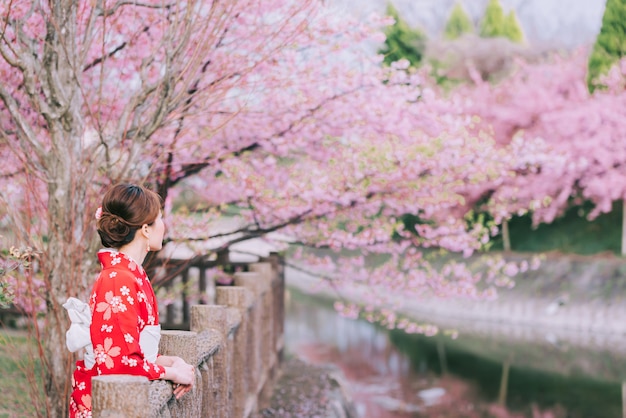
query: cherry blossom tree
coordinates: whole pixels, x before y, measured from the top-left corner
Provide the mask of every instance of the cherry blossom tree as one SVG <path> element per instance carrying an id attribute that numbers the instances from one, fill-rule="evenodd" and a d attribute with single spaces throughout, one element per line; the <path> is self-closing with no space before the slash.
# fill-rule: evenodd
<path id="1" fill-rule="evenodd" d="M 624 114 L 626 62 L 618 63 L 602 81 L 608 86 L 606 90 L 589 93 L 586 84 L 587 55 L 584 50 L 567 57 L 553 56 L 547 60 L 537 63 L 518 61 L 516 70 L 508 77 L 494 84 L 483 81 L 478 75 L 474 77 L 475 84 L 462 86 L 454 94 L 454 100 L 461 104 L 468 115 L 475 115 L 480 129 L 493 130 L 495 140 L 502 146 L 515 146 L 521 153 L 517 159 L 516 176 L 502 177 L 495 183 L 480 192 L 489 196 L 491 209 L 496 217 L 505 217 L 512 213 L 525 213 L 530 208 L 535 225 L 540 222 L 550 223 L 573 203 L 589 200 L 596 206 L 589 215 L 591 219 L 599 214 L 611 211 L 613 202 L 626 197 L 623 140 L 626 130 Z M 525 144 L 523 148 L 515 145 L 523 140 Z"/>
<path id="2" fill-rule="evenodd" d="M 51 2 L 8 1 L 0 6 L 1 25 L 0 40 L 0 93 L 1 153 L 10 164 L 3 166 L 2 177 L 9 186 L 2 192 L 2 213 L 8 217 L 15 239 L 41 249 L 40 269 L 48 291 L 45 340 L 48 402 L 46 409 L 50 416 L 64 416 L 72 360 L 64 349 L 64 336 L 68 323 L 60 305 L 69 295 L 84 295 L 93 273 L 93 257 L 85 256 L 94 249 L 93 216 L 98 196 L 104 186 L 122 180 L 162 179 L 161 184 L 177 181 L 172 174 L 172 155 L 199 155 L 201 160 L 184 157 L 175 162 L 188 172 L 235 152 L 243 152 L 248 138 L 232 138 L 227 143 L 211 139 L 216 131 L 238 114 L 246 100 L 254 100 L 254 91 L 265 88 L 250 74 L 263 64 L 290 54 L 313 35 L 307 28 L 315 2 L 209 2 L 155 1 L 137 2 L 115 1 L 82 2 L 68 1 Z"/>
<path id="3" fill-rule="evenodd" d="M 456 111 L 428 75 L 406 71 L 408 60 L 390 67 L 373 66 L 370 74 L 377 74 L 374 83 L 361 86 L 357 91 L 325 105 L 323 119 L 309 118 L 306 126 L 286 135 L 291 140 L 263 151 L 222 162 L 218 174 L 209 184 L 201 177 L 186 183 L 211 207 L 216 208 L 225 202 L 236 207 L 244 225 L 229 235 L 239 240 L 281 229 L 300 244 L 336 251 L 312 258 L 307 251 L 297 252 L 305 264 L 327 278 L 332 289 L 361 303 L 348 305 L 347 312 L 353 316 L 362 313 L 391 327 L 397 326 L 423 332 L 423 328 L 399 318 L 393 310 L 402 297 L 451 297 L 492 298 L 498 286 L 512 286 L 512 281 L 500 272 L 512 266 L 502 261 L 480 266 L 485 274 L 480 274 L 456 258 L 438 267 L 419 248 L 443 248 L 468 255 L 485 245 L 493 231 L 467 217 L 464 191 L 509 175 L 513 162 L 509 151 L 495 148 L 490 136 L 470 134 L 472 121 L 463 114 L 459 106 Z M 207 238 L 201 226 L 212 223 L 221 211 L 210 211 L 191 219 L 177 219 L 170 238 L 176 241 Z M 407 225 L 401 220 L 405 214 L 414 214 L 421 219 L 417 225 Z M 301 141 L 302 134 L 309 138 L 322 135 L 315 143 Z M 357 254 L 353 257 L 340 257 L 340 252 Z M 329 132 L 343 140 L 333 142 Z"/>
<path id="4" fill-rule="evenodd" d="M 373 286 L 478 298 L 493 296 L 494 286 L 511 284 L 495 277 L 501 263 L 490 269 L 485 286 L 478 285 L 481 278 L 461 263 L 450 263 L 439 274 L 414 246 L 445 248 L 469 254 L 488 241 L 489 230 L 456 213 L 467 187 L 509 175 L 510 156 L 493 146 L 491 138 L 471 133 L 472 121 L 435 90 L 424 75 L 408 72 L 404 60 L 389 67 L 380 66 L 383 57 L 372 54 L 371 42 L 381 42 L 380 27 L 391 22 L 374 18 L 368 23 L 348 22 L 317 1 L 249 0 L 235 2 L 146 0 L 142 2 L 120 0 L 33 2 L 14 0 L 0 4 L 0 151 L 7 162 L 0 170 L 5 187 L 0 195 L 0 212 L 9 221 L 15 241 L 39 249 L 38 266 L 45 286 L 46 326 L 44 334 L 47 410 L 49 416 L 64 416 L 73 360 L 64 348 L 67 320 L 61 306 L 68 296 L 84 296 L 91 284 L 96 243 L 93 217 L 102 189 L 121 180 L 149 182 L 169 203 L 181 181 L 194 178 L 197 189 L 214 207 L 209 216 L 226 206 L 239 208 L 243 222 L 236 237 L 229 236 L 225 245 L 285 228 L 302 242 L 349 250 L 363 247 L 391 258 L 368 280 L 364 268 L 347 282 L 369 280 Z M 405 213 L 419 214 L 421 222 L 410 231 L 398 220 Z M 195 238 L 180 223 L 172 232 L 172 239 Z M 204 230 L 199 238 L 209 238 L 212 232 Z"/>

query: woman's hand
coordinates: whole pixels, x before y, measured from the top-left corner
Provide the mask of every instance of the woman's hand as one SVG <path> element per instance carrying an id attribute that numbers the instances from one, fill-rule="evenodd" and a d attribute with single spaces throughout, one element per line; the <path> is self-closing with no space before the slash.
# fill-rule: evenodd
<path id="1" fill-rule="evenodd" d="M 195 367 L 188 364 L 181 359 L 177 357 L 173 363 L 172 368 L 176 369 L 178 374 L 179 371 L 181 378 L 174 381 L 174 395 L 176 399 L 180 399 L 184 395 L 192 389 L 195 378 Z"/>
<path id="2" fill-rule="evenodd" d="M 195 367 L 185 362 L 181 359 L 177 357 L 171 361 L 164 359 L 172 366 L 165 366 L 165 374 L 164 379 L 171 380 L 174 384 L 174 394 L 177 400 L 178 399 L 191 390 L 195 380 Z"/>
<path id="3" fill-rule="evenodd" d="M 191 385 L 186 385 L 174 384 L 174 388 L 173 393 L 177 400 L 178 399 L 179 399 L 185 394 L 191 390 L 193 386 Z"/>
<path id="4" fill-rule="evenodd" d="M 195 367 L 188 364 L 184 362 L 178 363 L 170 367 L 166 367 L 166 374 L 164 378 L 168 380 L 172 380 L 175 384 L 176 383 L 183 385 L 193 385 L 195 378 Z"/>

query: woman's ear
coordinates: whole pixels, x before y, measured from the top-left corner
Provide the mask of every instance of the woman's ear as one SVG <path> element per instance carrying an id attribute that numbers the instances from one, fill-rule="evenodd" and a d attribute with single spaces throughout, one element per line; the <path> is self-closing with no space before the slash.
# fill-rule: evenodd
<path id="1" fill-rule="evenodd" d="M 147 239 L 149 236 L 149 228 L 148 224 L 143 224 L 141 228 L 142 232 Z"/>

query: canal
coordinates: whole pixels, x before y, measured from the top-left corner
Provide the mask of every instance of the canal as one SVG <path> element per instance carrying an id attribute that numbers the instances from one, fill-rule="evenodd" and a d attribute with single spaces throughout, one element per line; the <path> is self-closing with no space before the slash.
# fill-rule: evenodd
<path id="1" fill-rule="evenodd" d="M 455 339 L 441 335 L 429 337 L 388 330 L 363 320 L 351 320 L 339 316 L 332 307 L 332 302 L 290 289 L 287 295 L 285 333 L 286 351 L 314 364 L 333 364 L 342 370 L 360 417 L 385 418 L 424 417 L 565 418 L 622 418 L 622 382 L 626 380 L 626 350 L 611 344 L 588 344 L 580 346 L 543 334 L 534 340 L 513 338 L 511 333 L 503 332 L 480 333 L 473 330 L 458 329 L 460 335 Z"/>

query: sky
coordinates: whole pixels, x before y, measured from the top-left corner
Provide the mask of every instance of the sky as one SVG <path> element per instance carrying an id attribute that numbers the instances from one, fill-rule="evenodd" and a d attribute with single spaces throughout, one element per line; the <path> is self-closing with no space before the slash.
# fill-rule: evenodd
<path id="1" fill-rule="evenodd" d="M 600 29 L 606 0 L 500 0 L 506 13 L 513 9 L 518 17 L 529 45 L 543 48 L 560 48 L 569 49 L 592 45 Z M 432 38 L 440 35 L 451 10 L 457 0 L 390 0 L 400 12 L 401 17 L 412 26 L 420 27 Z M 365 18 L 373 12 L 384 13 L 388 0 L 329 0 L 330 4 L 346 12 Z M 483 14 L 488 0 L 461 0 L 460 3 L 476 23 Z"/>

